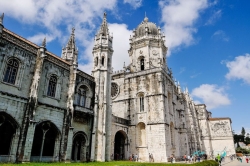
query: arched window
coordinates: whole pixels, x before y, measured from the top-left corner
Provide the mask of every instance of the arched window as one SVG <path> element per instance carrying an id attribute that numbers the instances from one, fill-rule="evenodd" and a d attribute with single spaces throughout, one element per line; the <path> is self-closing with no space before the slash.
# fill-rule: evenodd
<path id="1" fill-rule="evenodd" d="M 53 97 L 55 97 L 56 89 L 57 81 L 57 77 L 54 75 L 53 74 L 50 78 L 48 88 L 47 95 Z"/>
<path id="2" fill-rule="evenodd" d="M 142 71 L 144 70 L 144 59 L 143 57 L 140 61 L 141 72 Z"/>
<path id="3" fill-rule="evenodd" d="M 17 73 L 18 73 L 19 63 L 16 59 L 10 59 L 7 64 L 7 66 L 5 72 L 3 81 L 11 84 L 15 84 Z"/>
<path id="4" fill-rule="evenodd" d="M 144 96 L 140 96 L 140 112 L 143 112 L 144 110 Z"/>
<path id="5" fill-rule="evenodd" d="M 95 61 L 95 66 L 99 65 L 98 64 L 98 57 L 96 57 L 94 63 Z"/>
<path id="6" fill-rule="evenodd" d="M 144 93 L 140 92 L 138 95 L 139 102 L 138 100 L 139 104 L 139 110 L 140 112 L 144 112 Z"/>
<path id="7" fill-rule="evenodd" d="M 105 58 L 103 56 L 102 58 L 102 62 L 101 62 L 104 67 L 104 62 Z"/>
<path id="8" fill-rule="evenodd" d="M 77 94 L 78 92 L 77 101 L 77 105 L 79 105 L 83 107 L 87 106 L 86 105 L 86 96 L 88 88 L 86 86 L 82 86 L 78 89 Z"/>

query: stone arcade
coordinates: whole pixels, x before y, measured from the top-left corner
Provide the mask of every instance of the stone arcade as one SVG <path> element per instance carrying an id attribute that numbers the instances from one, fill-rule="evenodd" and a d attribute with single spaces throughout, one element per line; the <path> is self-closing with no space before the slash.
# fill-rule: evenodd
<path id="1" fill-rule="evenodd" d="M 45 39 L 40 47 L 3 27 L 4 15 L 0 17 L 0 155 L 0 162 L 58 161 L 69 161 L 73 162 L 90 160 L 94 161 L 127 160 L 131 154 L 138 154 L 140 162 L 149 161 L 148 153 L 152 153 L 156 162 L 166 162 L 171 155 L 179 157 L 185 154 L 191 154 L 198 150 L 206 152 L 210 157 L 225 150 L 228 155 L 235 154 L 230 118 L 211 118 L 211 112 L 206 111 L 206 104 L 195 104 L 189 95 L 188 90 L 182 91 L 179 84 L 174 81 L 172 73 L 166 62 L 167 47 L 165 45 L 165 37 L 157 26 L 145 17 L 141 24 L 134 30 L 130 40 L 130 47 L 128 54 L 131 63 L 118 72 L 112 72 L 113 37 L 109 32 L 105 12 L 103 22 L 94 40 L 93 55 L 94 62 L 91 76 L 78 69 L 78 52 L 75 41 L 75 34 L 73 29 L 67 44 L 62 50 L 61 58 L 48 51 Z"/>

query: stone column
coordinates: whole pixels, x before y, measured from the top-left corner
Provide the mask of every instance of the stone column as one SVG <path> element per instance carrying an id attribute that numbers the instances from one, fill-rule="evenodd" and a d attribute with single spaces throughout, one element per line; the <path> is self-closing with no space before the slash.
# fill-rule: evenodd
<path id="1" fill-rule="evenodd" d="M 58 136 L 55 142 L 54 152 L 53 157 L 53 161 L 54 161 L 58 162 L 59 160 L 59 154 L 60 140 L 60 136 L 58 133 Z"/>
<path id="2" fill-rule="evenodd" d="M 86 161 L 86 146 L 82 144 L 81 153 L 82 151 L 82 161 Z"/>
<path id="3" fill-rule="evenodd" d="M 15 160 L 18 143 L 19 138 L 20 134 L 19 136 L 20 130 L 21 129 L 17 129 L 15 134 L 13 136 L 11 146 L 9 160 L 9 162 L 14 162 Z"/>
<path id="4" fill-rule="evenodd" d="M 28 162 L 29 162 L 31 157 L 32 146 L 33 144 L 34 136 L 36 125 L 36 123 L 34 122 L 30 124 L 28 128 L 27 135 L 24 148 L 24 153 L 23 160 L 21 161 Z"/>
<path id="5" fill-rule="evenodd" d="M 71 159 L 72 150 L 73 136 L 73 129 L 75 128 L 71 127 L 70 126 L 68 136 L 67 141 L 68 139 L 67 144 L 67 151 L 64 153 L 66 153 L 65 157 L 66 155 L 66 161 L 70 161 Z"/>

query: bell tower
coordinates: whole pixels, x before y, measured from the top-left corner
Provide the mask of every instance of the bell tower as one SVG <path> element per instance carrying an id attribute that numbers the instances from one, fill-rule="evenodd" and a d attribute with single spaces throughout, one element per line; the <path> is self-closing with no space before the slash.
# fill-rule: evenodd
<path id="1" fill-rule="evenodd" d="M 111 104 L 111 72 L 112 56 L 113 52 L 112 43 L 113 37 L 110 35 L 107 23 L 106 13 L 104 13 L 102 24 L 98 32 L 95 37 L 95 41 L 92 53 L 94 61 L 92 73 L 93 77 L 94 75 L 96 85 L 95 90 L 95 96 L 94 119 L 94 123 L 92 135 L 92 146 L 91 159 L 95 161 L 110 161 L 111 133 L 111 120 L 112 112 L 110 104 Z"/>
<path id="2" fill-rule="evenodd" d="M 150 23 L 146 15 L 144 19 L 133 32 L 133 35 L 129 38 L 130 44 L 130 48 L 128 52 L 130 57 L 130 68 L 131 72 L 136 72 L 150 69 L 158 67 L 166 68 L 166 58 L 167 48 L 164 43 L 165 41 L 165 37 L 163 33 L 161 33 L 161 31 L 160 27 L 157 28 L 156 24 L 151 22 Z"/>

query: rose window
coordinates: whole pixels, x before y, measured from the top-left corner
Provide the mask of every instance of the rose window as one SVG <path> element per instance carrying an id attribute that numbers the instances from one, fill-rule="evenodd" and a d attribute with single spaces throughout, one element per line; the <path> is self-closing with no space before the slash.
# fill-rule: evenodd
<path id="1" fill-rule="evenodd" d="M 111 86 L 111 97 L 113 97 L 117 96 L 119 92 L 119 88 L 117 83 L 113 83 L 112 81 Z"/>

